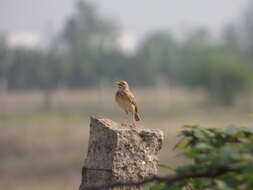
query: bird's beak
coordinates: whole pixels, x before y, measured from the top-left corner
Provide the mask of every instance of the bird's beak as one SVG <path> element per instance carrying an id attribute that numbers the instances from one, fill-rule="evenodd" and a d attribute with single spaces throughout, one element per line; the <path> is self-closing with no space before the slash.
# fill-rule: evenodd
<path id="1" fill-rule="evenodd" d="M 116 83 L 115 81 L 115 85 L 118 86 L 119 84 L 118 80 Z"/>

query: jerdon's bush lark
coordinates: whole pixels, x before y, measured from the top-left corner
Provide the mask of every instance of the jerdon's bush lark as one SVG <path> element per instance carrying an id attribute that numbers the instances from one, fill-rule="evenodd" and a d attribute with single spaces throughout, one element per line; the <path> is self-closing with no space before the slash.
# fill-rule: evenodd
<path id="1" fill-rule="evenodd" d="M 135 126 L 135 121 L 140 121 L 140 117 L 139 116 L 137 103 L 133 94 L 130 90 L 129 87 L 128 83 L 125 81 L 120 81 L 116 82 L 118 89 L 115 96 L 115 99 L 118 104 L 125 112 L 126 112 L 127 116 L 130 111 L 132 114 L 132 118 L 134 128 Z"/>

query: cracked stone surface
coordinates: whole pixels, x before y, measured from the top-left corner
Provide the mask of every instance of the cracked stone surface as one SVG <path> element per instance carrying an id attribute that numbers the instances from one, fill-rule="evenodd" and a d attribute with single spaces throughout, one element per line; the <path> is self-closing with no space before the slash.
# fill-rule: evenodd
<path id="1" fill-rule="evenodd" d="M 158 129 L 148 129 L 139 127 L 133 128 L 127 127 L 123 127 L 119 124 L 107 119 L 91 117 L 90 124 L 90 133 L 88 151 L 84 164 L 82 175 L 82 183 L 79 190 L 84 190 L 86 185 L 93 185 L 117 182 L 130 182 L 139 181 L 157 174 L 158 163 L 158 159 L 157 155 L 162 146 L 163 138 L 163 132 Z M 142 189 L 142 187 L 124 187 L 116 189 L 133 190 Z"/>

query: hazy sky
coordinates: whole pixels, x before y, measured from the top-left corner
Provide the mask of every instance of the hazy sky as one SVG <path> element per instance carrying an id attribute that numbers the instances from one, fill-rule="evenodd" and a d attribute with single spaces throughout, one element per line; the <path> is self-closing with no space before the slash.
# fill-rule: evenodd
<path id="1" fill-rule="evenodd" d="M 97 4 L 100 14 L 110 17 L 119 22 L 125 31 L 140 35 L 146 32 L 149 32 L 156 29 L 171 29 L 175 32 L 180 32 L 186 29 L 190 29 L 195 26 L 206 26 L 215 31 L 219 31 L 224 24 L 230 21 L 236 20 L 246 5 L 247 0 L 89 0 L 89 1 Z M 57 30 L 62 26 L 67 16 L 71 14 L 76 0 L 0 0 L 0 32 L 40 32 L 42 33 Z"/>

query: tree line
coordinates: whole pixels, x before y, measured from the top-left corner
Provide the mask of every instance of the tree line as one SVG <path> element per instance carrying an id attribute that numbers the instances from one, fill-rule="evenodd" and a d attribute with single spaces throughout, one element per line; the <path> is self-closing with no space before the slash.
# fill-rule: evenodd
<path id="1" fill-rule="evenodd" d="M 76 6 L 76 10 L 72 16 L 67 20 L 62 31 L 53 39 L 51 45 L 46 49 L 39 49 L 9 48 L 6 43 L 4 37 L 0 39 L 0 81 L 6 81 L 8 84 L 8 89 L 32 89 L 36 88 L 47 89 L 54 89 L 59 87 L 72 88 L 86 88 L 98 85 L 101 80 L 116 81 L 114 80 L 123 79 L 128 81 L 135 86 L 153 86 L 161 77 L 166 82 L 177 85 L 182 85 L 192 88 L 202 88 L 221 103 L 227 104 L 231 104 L 237 95 L 242 92 L 249 91 L 252 85 L 253 29 L 253 23 L 252 19 L 253 11 L 253 3 L 250 3 L 247 9 L 241 17 L 241 23 L 233 23 L 226 26 L 220 40 L 213 41 L 208 30 L 203 28 L 197 29 L 193 31 L 183 39 L 179 40 L 167 31 L 157 31 L 145 36 L 136 50 L 133 54 L 127 54 L 121 51 L 117 42 L 117 37 L 119 34 L 120 28 L 116 22 L 99 16 L 96 11 L 96 7 L 84 1 L 79 1 Z"/>

